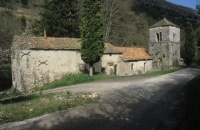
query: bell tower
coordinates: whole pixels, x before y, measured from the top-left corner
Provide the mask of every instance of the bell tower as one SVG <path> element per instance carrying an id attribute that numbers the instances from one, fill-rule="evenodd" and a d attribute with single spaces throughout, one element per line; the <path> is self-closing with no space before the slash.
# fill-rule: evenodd
<path id="1" fill-rule="evenodd" d="M 178 26 L 164 18 L 164 19 L 153 25 L 149 27 L 149 53 L 151 56 L 153 60 L 153 69 L 165 69 L 179 64 L 180 54 L 180 29 Z"/>

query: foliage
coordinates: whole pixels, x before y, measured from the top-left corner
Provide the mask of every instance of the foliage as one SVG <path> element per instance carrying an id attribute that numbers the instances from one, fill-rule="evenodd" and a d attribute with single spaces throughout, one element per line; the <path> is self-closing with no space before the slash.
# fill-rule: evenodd
<path id="1" fill-rule="evenodd" d="M 196 130 L 200 129 L 200 110 L 200 94 L 199 96 L 200 90 L 200 75 L 197 76 L 189 82 L 187 84 L 184 88 L 185 95 L 184 102 L 185 105 L 184 106 L 185 108 L 184 109 L 185 111 L 183 125 L 182 127 L 187 130 Z"/>
<path id="2" fill-rule="evenodd" d="M 182 21 L 187 21 L 191 22 L 195 30 L 194 30 L 198 35 L 194 36 L 197 38 L 199 37 L 199 33 L 197 32 L 196 31 L 200 25 L 199 18 L 197 14 L 193 12 L 192 8 L 191 10 L 177 5 L 169 4 L 169 2 L 161 0 L 155 0 L 151 1 L 145 0 L 135 0 L 135 2 L 132 7 L 132 11 L 133 11 L 137 14 L 136 17 L 137 17 L 144 13 L 146 14 L 141 21 L 148 21 L 146 22 L 150 25 L 147 27 L 141 27 L 135 24 L 136 28 L 140 27 L 142 31 L 146 29 L 147 30 L 149 29 L 147 28 L 163 18 L 164 16 L 169 20 L 176 24 L 177 25 L 181 28 L 181 43 L 184 43 L 185 39 L 184 38 L 184 33 L 185 33 L 183 29 L 185 29 L 187 23 Z M 148 43 L 148 39 L 146 39 L 147 44 Z M 143 33 L 146 34 L 146 32 Z M 139 33 L 141 33 L 140 31 Z M 148 35 L 147 36 L 148 38 Z"/>
<path id="3" fill-rule="evenodd" d="M 197 46 L 200 47 L 200 37 L 199 37 L 197 42 Z"/>
<path id="4" fill-rule="evenodd" d="M 21 30 L 23 33 L 26 29 L 27 23 L 26 25 L 26 20 L 25 16 L 22 16 L 21 19 Z"/>
<path id="5" fill-rule="evenodd" d="M 76 84 L 81 83 L 89 82 L 97 80 L 106 79 L 115 77 L 116 76 L 111 76 L 103 74 L 96 74 L 93 76 L 92 77 L 87 74 L 81 73 L 79 74 L 71 74 L 63 76 L 60 80 L 56 80 L 50 83 L 47 83 L 40 87 L 36 87 L 35 90 L 39 91 L 40 90 L 45 90 L 59 87 L 63 86 L 67 86 Z"/>
<path id="6" fill-rule="evenodd" d="M 21 2 L 23 6 L 24 7 L 25 7 L 29 4 L 29 0 L 21 0 Z"/>
<path id="7" fill-rule="evenodd" d="M 0 90 L 8 88 L 10 88 L 12 84 L 11 66 L 11 51 L 10 49 L 14 33 L 13 31 L 10 31 L 15 28 L 19 28 L 15 25 L 17 22 L 12 19 L 11 17 L 12 15 L 8 12 L 1 12 L 0 15 Z M 15 21 L 15 24 L 14 23 Z"/>
<path id="8" fill-rule="evenodd" d="M 196 7 L 197 10 L 200 15 L 200 4 L 197 4 Z"/>
<path id="9" fill-rule="evenodd" d="M 7 6 L 9 2 L 10 3 L 11 3 L 11 0 L 0 0 L 0 6 L 3 7 Z M 12 5 L 10 5 L 10 6 L 11 6 Z"/>
<path id="10" fill-rule="evenodd" d="M 17 121 L 21 121 L 27 119 L 35 117 L 54 112 L 60 110 L 65 110 L 72 107 L 76 107 L 87 103 L 90 103 L 98 99 L 98 95 L 93 93 L 92 94 L 88 93 L 79 93 L 73 94 L 69 92 L 62 93 L 50 94 L 37 94 L 39 95 L 34 94 L 30 95 L 26 95 L 11 99 L 6 100 L 2 100 L 0 101 L 1 105 L 0 110 L 0 124 Z"/>
<path id="11" fill-rule="evenodd" d="M 12 75 L 11 74 L 11 61 L 10 50 L 3 50 L 1 51 L 0 49 L 0 90 L 11 87 L 12 83 L 11 82 Z"/>
<path id="12" fill-rule="evenodd" d="M 195 44 L 194 33 L 193 29 L 192 24 L 188 22 L 187 25 L 185 32 L 186 32 L 186 38 L 184 46 L 185 50 L 185 54 L 184 59 L 185 64 L 190 65 L 191 65 L 194 59 L 195 55 L 195 50 L 196 52 L 195 48 Z"/>
<path id="13" fill-rule="evenodd" d="M 195 15 L 188 12 L 184 14 L 185 13 L 176 12 L 177 10 L 176 8 L 175 10 L 168 7 L 164 8 L 163 9 L 161 4 L 161 6 L 155 3 L 153 3 L 149 1 L 151 3 L 147 3 L 135 4 L 132 6 L 132 10 L 136 12 L 136 13 L 140 13 L 145 12 L 147 15 L 148 16 L 153 18 L 154 20 L 159 21 L 157 20 L 163 19 L 164 16 L 168 18 L 169 20 L 178 25 L 181 27 L 185 27 L 187 25 L 181 21 L 191 20 L 190 22 L 196 27 L 197 25 L 198 27 L 198 23 L 197 16 L 195 16 Z"/>
<path id="14" fill-rule="evenodd" d="M 99 0 L 84 0 L 83 5 L 83 11 L 81 27 L 81 43 L 82 41 L 81 48 L 81 57 L 84 62 L 89 64 L 91 69 L 94 63 L 98 62 L 103 54 L 104 50 L 103 31 L 103 20 L 101 12 L 101 1 Z M 93 75 L 93 71 L 92 73 L 90 68 L 90 75 Z"/>
<path id="15" fill-rule="evenodd" d="M 42 33 L 45 29 L 47 32 L 47 36 L 64 37 L 79 37 L 79 22 L 78 5 L 78 1 L 76 0 L 63 0 L 57 1 L 59 0 L 55 0 L 51 1 L 46 1 L 43 7 L 44 7 L 44 12 L 41 13 L 41 20 L 36 23 L 33 27 L 34 28 L 33 32 L 37 35 L 42 35 Z"/>

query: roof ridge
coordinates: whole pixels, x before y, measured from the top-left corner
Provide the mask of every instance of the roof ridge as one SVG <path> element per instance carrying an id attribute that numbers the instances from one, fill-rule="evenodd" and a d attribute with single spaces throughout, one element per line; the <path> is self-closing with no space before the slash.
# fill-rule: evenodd
<path id="1" fill-rule="evenodd" d="M 147 49 L 144 47 L 123 47 L 117 46 L 115 47 L 122 48 L 138 48 Z"/>

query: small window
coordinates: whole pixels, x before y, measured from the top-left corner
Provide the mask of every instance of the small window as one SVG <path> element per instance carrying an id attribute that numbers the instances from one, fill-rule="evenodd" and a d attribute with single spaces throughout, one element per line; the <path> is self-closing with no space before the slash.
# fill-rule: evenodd
<path id="1" fill-rule="evenodd" d="M 160 41 L 162 41 L 162 32 L 160 32 Z"/>
<path id="2" fill-rule="evenodd" d="M 131 66 L 131 70 L 134 70 L 134 64 L 132 62 Z"/>
<path id="3" fill-rule="evenodd" d="M 160 41 L 159 34 L 160 33 L 156 33 L 157 41 L 158 43 Z"/>
<path id="4" fill-rule="evenodd" d="M 177 41 L 176 40 L 176 33 L 174 31 L 173 36 L 173 42 Z"/>
<path id="5" fill-rule="evenodd" d="M 162 40 L 162 32 L 158 32 L 160 33 L 156 33 L 157 42 L 161 42 Z"/>
<path id="6" fill-rule="evenodd" d="M 101 68 L 101 72 L 104 73 L 105 73 L 105 68 Z"/>

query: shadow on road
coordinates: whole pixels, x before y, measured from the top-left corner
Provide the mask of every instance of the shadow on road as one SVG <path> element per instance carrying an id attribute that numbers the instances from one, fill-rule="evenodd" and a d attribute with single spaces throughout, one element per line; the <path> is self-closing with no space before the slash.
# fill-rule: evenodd
<path id="1" fill-rule="evenodd" d="M 173 73 L 165 75 L 150 79 L 137 81 L 134 85 L 121 88 L 122 89 L 115 89 L 106 93 L 106 94 L 101 97 L 101 100 L 96 103 L 86 105 L 76 108 L 70 109 L 66 111 L 61 111 L 44 116 L 40 118 L 23 122 L 18 129 L 15 126 L 15 130 L 23 129 L 40 130 L 48 129 L 55 130 L 180 130 L 182 115 L 184 114 L 182 106 L 184 94 L 182 90 L 183 87 L 191 78 L 200 73 L 200 70 L 192 69 L 186 69 L 178 72 Z"/>
<path id="2" fill-rule="evenodd" d="M 51 124 L 42 124 L 37 122 L 38 125 L 31 126 L 31 127 L 38 130 L 41 129 L 71 130 L 134 130 L 174 130 L 179 129 L 178 126 L 181 115 L 182 109 L 180 105 L 180 101 L 179 101 L 181 94 L 181 86 L 174 86 L 169 83 L 162 85 L 158 90 L 153 92 L 149 91 L 143 87 L 140 86 L 132 88 L 128 88 L 121 90 L 116 91 L 112 93 L 112 99 L 101 101 L 95 104 L 91 104 L 86 106 L 81 109 L 77 114 L 75 110 L 71 116 L 64 113 L 66 112 L 60 112 L 56 114 L 56 120 L 52 120 Z"/>

